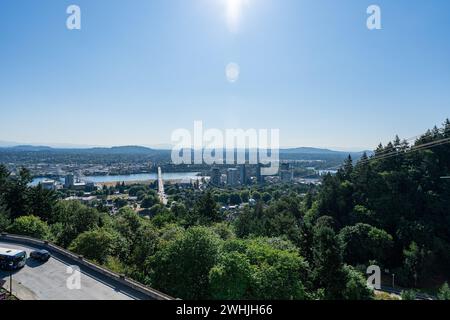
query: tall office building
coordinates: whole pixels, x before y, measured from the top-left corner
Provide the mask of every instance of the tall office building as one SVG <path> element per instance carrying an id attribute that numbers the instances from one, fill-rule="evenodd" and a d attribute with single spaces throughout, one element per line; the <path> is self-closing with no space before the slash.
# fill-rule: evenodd
<path id="1" fill-rule="evenodd" d="M 238 185 L 238 170 L 235 168 L 231 168 L 227 170 L 227 185 L 231 186 L 235 186 Z"/>
<path id="2" fill-rule="evenodd" d="M 72 174 L 67 174 L 65 178 L 65 182 L 64 184 L 65 188 L 70 188 L 74 186 L 75 182 L 74 175 Z"/>
<path id="3" fill-rule="evenodd" d="M 210 183 L 215 186 L 219 186 L 221 183 L 221 176 L 220 169 L 218 168 L 212 168 L 211 172 L 211 176 Z"/>
<path id="4" fill-rule="evenodd" d="M 246 185 L 247 183 L 247 172 L 245 164 L 240 167 L 240 172 L 239 176 L 241 185 Z"/>
<path id="5" fill-rule="evenodd" d="M 260 184 L 264 184 L 264 175 L 263 177 L 261 170 L 262 172 L 262 167 L 264 166 L 260 163 L 258 163 L 256 169 L 256 175 L 257 183 Z"/>

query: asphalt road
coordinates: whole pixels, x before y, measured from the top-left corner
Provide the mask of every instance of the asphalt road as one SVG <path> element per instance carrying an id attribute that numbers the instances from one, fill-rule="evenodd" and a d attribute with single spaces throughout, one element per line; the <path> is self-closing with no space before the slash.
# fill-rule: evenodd
<path id="1" fill-rule="evenodd" d="M 40 248 L 0 241 L 0 247 L 15 249 L 26 250 L 28 257 L 26 266 L 22 269 L 13 273 L 13 292 L 18 298 L 26 300 L 136 300 L 145 299 L 145 296 L 138 291 L 132 289 L 114 280 L 86 267 L 78 265 L 80 271 L 80 283 L 81 285 L 79 289 L 69 289 L 67 284 L 69 276 L 74 275 L 66 272 L 69 266 L 77 265 L 76 261 L 70 259 L 52 252 L 52 256 L 48 262 L 41 263 L 29 258 L 29 252 Z M 9 272 L 0 270 L 0 284 L 9 289 Z"/>

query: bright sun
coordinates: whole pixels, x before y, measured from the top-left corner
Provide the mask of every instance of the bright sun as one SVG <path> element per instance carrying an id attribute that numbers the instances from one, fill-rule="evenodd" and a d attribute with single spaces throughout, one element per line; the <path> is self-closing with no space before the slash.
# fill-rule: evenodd
<path id="1" fill-rule="evenodd" d="M 245 4 L 247 4 L 248 0 L 225 0 L 226 2 L 226 16 L 227 22 L 229 29 L 233 32 L 237 32 L 238 30 L 241 16 L 244 3 Z"/>

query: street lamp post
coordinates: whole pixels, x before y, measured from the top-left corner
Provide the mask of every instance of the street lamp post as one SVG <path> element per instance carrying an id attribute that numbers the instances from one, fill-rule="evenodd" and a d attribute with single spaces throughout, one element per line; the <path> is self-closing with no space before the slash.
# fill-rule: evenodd
<path id="1" fill-rule="evenodd" d="M 395 274 L 392 274 L 392 286 L 394 290 L 395 288 Z"/>
<path id="2" fill-rule="evenodd" d="M 10 282 L 9 291 L 11 297 L 12 295 L 12 271 L 11 269 L 9 277 L 10 278 Z"/>

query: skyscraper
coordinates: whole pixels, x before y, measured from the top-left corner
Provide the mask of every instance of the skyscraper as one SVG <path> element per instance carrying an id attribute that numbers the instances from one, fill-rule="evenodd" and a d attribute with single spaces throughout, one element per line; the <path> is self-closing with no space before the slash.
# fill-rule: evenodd
<path id="1" fill-rule="evenodd" d="M 235 186 L 238 185 L 238 170 L 235 168 L 231 168 L 227 170 L 227 185 L 231 186 Z"/>
<path id="2" fill-rule="evenodd" d="M 74 186 L 75 182 L 74 175 L 72 174 L 67 174 L 65 178 L 65 182 L 64 184 L 65 188 L 70 188 Z"/>
<path id="3" fill-rule="evenodd" d="M 220 169 L 215 167 L 216 168 L 212 168 L 211 177 L 210 183 L 215 186 L 219 186 L 221 183 L 221 176 Z"/>
<path id="4" fill-rule="evenodd" d="M 264 184 L 264 177 L 261 172 L 262 170 L 263 165 L 260 163 L 258 163 L 256 169 L 256 175 L 257 183 L 260 184 Z"/>
<path id="5" fill-rule="evenodd" d="M 240 167 L 240 172 L 239 176 L 241 185 L 246 185 L 247 183 L 247 172 L 245 164 Z"/>

